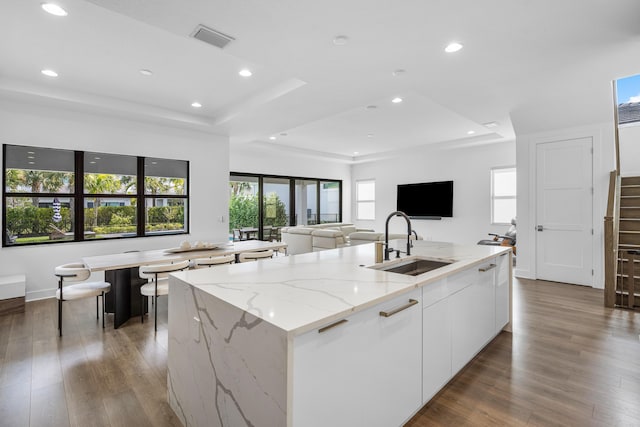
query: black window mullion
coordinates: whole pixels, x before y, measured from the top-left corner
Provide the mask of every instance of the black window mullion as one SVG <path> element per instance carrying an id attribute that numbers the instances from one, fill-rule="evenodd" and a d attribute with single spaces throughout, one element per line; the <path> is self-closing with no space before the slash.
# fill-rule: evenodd
<path id="1" fill-rule="evenodd" d="M 320 224 L 321 222 L 321 208 L 320 201 L 321 197 L 320 196 L 321 190 L 320 185 L 321 187 L 321 181 L 317 179 L 317 183 L 316 190 L 317 188 L 316 195 L 316 204 L 317 208 L 316 217 L 316 224 Z"/>
<path id="2" fill-rule="evenodd" d="M 146 209 L 145 186 L 144 178 L 145 170 L 145 157 L 137 157 L 137 191 L 136 198 L 138 207 L 137 212 L 137 236 L 140 237 L 145 236 L 145 230 L 146 226 L 145 217 Z"/>
<path id="3" fill-rule="evenodd" d="M 342 181 L 338 181 L 339 189 L 339 213 L 338 222 L 342 222 L 343 211 L 343 207 L 342 188 Z"/>
<path id="4" fill-rule="evenodd" d="M 3 166 L 2 189 L 2 237 L 2 247 L 9 245 L 9 237 L 6 232 L 7 228 L 6 218 L 7 216 L 7 205 L 6 182 L 6 161 L 7 157 L 6 150 L 7 145 L 3 143 Z"/>
<path id="5" fill-rule="evenodd" d="M 292 177 L 289 181 L 289 194 L 290 198 L 289 209 L 289 220 L 287 225 L 292 226 L 296 225 L 295 216 L 296 201 L 295 192 L 295 185 L 296 180 Z"/>
<path id="6" fill-rule="evenodd" d="M 263 231 L 264 209 L 264 205 L 263 201 L 264 193 L 264 179 L 262 175 L 258 179 L 258 239 L 261 240 L 263 239 Z"/>
<path id="7" fill-rule="evenodd" d="M 80 151 L 74 151 L 74 194 L 72 197 L 74 204 L 74 212 L 75 216 L 74 227 L 74 241 L 80 241 L 84 240 L 84 159 L 84 152 Z"/>

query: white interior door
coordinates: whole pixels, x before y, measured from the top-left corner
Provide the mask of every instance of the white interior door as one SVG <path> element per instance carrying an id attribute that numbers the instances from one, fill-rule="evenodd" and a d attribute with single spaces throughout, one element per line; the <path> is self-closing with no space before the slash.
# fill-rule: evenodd
<path id="1" fill-rule="evenodd" d="M 593 282 L 593 240 L 592 203 L 593 196 L 592 167 L 592 138 L 582 138 L 537 144 L 536 183 L 536 274 L 538 279 L 571 283 L 591 286 Z"/>

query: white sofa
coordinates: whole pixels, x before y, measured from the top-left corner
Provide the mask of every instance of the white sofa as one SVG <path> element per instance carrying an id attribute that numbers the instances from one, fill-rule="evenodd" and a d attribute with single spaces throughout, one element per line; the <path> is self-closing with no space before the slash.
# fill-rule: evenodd
<path id="1" fill-rule="evenodd" d="M 385 241 L 385 232 L 358 231 L 350 234 L 349 241 L 351 246 L 375 242 L 378 241 Z M 406 240 L 407 235 L 398 233 L 389 233 L 389 240 L 400 239 Z M 414 240 L 417 238 L 412 234 L 410 239 Z M 418 240 L 422 240 L 422 236 L 418 236 Z"/>
<path id="2" fill-rule="evenodd" d="M 348 244 L 349 235 L 362 230 L 356 228 L 353 224 L 343 223 L 327 223 L 323 224 L 305 226 L 283 227 L 281 230 L 281 238 L 283 242 L 287 243 L 287 254 L 297 254 L 342 247 Z"/>

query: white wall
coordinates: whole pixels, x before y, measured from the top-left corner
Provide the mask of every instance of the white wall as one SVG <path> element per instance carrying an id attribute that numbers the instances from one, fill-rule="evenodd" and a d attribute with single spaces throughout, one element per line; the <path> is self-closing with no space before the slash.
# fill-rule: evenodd
<path id="1" fill-rule="evenodd" d="M 157 249 L 177 246 L 183 240 L 227 241 L 227 236 L 229 153 L 229 145 L 226 137 L 138 122 L 123 120 L 12 102 L 2 101 L 0 105 L 0 143 L 80 150 L 90 150 L 99 152 L 186 160 L 190 161 L 190 235 L 167 236 L 18 247 L 0 248 L 0 270 L 3 275 L 26 274 L 27 300 L 53 296 L 57 285 L 53 272 L 56 265 L 80 260 L 84 256 L 114 253 L 135 249 Z M 219 217 L 224 217 L 224 224 L 218 221 Z M 102 274 L 94 274 L 96 279 L 101 278 Z"/>
<path id="2" fill-rule="evenodd" d="M 229 166 L 231 171 L 239 172 L 314 178 L 343 180 L 343 207 L 342 216 L 343 222 L 351 222 L 351 166 L 343 161 L 331 160 L 303 154 L 298 152 L 282 150 L 271 150 L 255 145 L 239 145 L 231 144 Z"/>
<path id="3" fill-rule="evenodd" d="M 620 170 L 621 176 L 640 176 L 640 124 L 637 123 L 632 125 L 624 125 L 619 128 L 620 158 Z"/>
<path id="4" fill-rule="evenodd" d="M 473 244 L 482 239 L 490 238 L 487 233 L 503 233 L 507 231 L 508 226 L 491 226 L 491 185 L 490 168 L 514 166 L 516 162 L 514 141 L 473 147 L 449 149 L 426 147 L 417 148 L 392 158 L 354 165 L 352 171 L 352 194 L 355 194 L 355 184 L 356 180 L 375 179 L 376 191 L 376 221 L 356 221 L 355 195 L 352 205 L 354 222 L 360 227 L 384 231 L 387 215 L 396 210 L 396 193 L 398 184 L 454 180 L 453 217 L 440 220 L 412 220 L 412 226 L 423 238 L 431 240 Z M 398 233 L 406 232 L 406 223 L 397 217 L 389 222 L 391 232 Z"/>
<path id="5" fill-rule="evenodd" d="M 604 123 L 588 127 L 563 129 L 541 133 L 519 135 L 516 140 L 518 184 L 518 259 L 515 272 L 515 276 L 536 279 L 536 230 L 535 197 L 536 193 L 535 184 L 535 147 L 536 143 L 581 138 L 591 138 L 593 142 L 593 182 L 594 188 L 593 211 L 593 221 L 594 235 L 593 242 L 594 288 L 604 288 L 603 255 L 603 219 L 605 215 L 609 172 L 614 169 L 614 132 L 612 123 Z"/>

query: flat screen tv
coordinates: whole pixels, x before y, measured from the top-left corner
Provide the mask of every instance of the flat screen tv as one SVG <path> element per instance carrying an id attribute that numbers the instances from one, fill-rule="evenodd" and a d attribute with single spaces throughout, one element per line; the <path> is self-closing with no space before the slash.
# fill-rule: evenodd
<path id="1" fill-rule="evenodd" d="M 440 182 L 433 182 L 397 185 L 397 210 L 402 211 L 412 218 L 437 219 L 443 217 L 453 217 L 453 181 L 442 181 Z"/>

